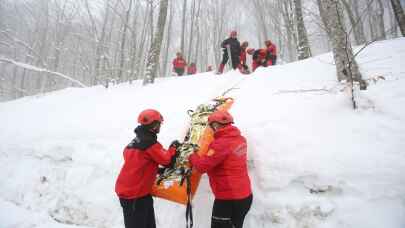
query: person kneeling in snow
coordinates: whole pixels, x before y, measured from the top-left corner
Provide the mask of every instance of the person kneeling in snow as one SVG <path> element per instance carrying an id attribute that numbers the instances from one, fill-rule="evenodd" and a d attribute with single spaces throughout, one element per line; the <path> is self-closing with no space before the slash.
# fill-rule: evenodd
<path id="1" fill-rule="evenodd" d="M 165 150 L 157 140 L 157 134 L 159 133 L 163 118 L 161 114 L 157 111 L 152 109 L 147 109 L 140 113 L 138 119 L 139 126 L 135 130 L 136 137 L 131 142 L 124 150 L 124 164 L 116 181 L 115 191 L 119 198 L 123 210 L 125 227 L 128 228 L 155 228 L 156 226 L 152 195 L 150 194 L 158 172 L 158 165 L 170 165 L 176 157 L 176 147 L 180 145 L 178 141 L 173 141 L 168 150 Z"/>
<path id="2" fill-rule="evenodd" d="M 189 156 L 189 160 L 193 167 L 200 172 L 208 174 L 210 185 L 215 197 L 212 214 L 211 223 L 211 228 L 242 228 L 245 217 L 251 206 L 253 197 L 252 195 L 250 179 L 248 175 L 247 162 L 247 145 L 246 140 L 241 134 L 238 128 L 233 125 L 233 118 L 227 111 L 217 111 L 210 115 L 208 119 L 208 124 L 214 132 L 214 140 L 209 146 L 207 155 L 199 156 L 196 152 Z"/>
<path id="3" fill-rule="evenodd" d="M 268 53 L 266 49 L 256 49 L 258 50 L 254 50 L 252 56 L 252 71 L 254 72 L 259 66 L 266 67 L 268 66 Z"/>

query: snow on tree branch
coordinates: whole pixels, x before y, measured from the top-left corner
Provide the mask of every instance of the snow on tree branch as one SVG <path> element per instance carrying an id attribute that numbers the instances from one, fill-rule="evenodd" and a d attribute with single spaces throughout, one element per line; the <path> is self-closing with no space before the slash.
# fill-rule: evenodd
<path id="1" fill-rule="evenodd" d="M 38 72 L 42 72 L 57 76 L 63 78 L 67 80 L 75 83 L 81 87 L 88 87 L 77 79 L 74 79 L 61 73 L 48 70 L 49 69 L 39 68 L 37 67 L 32 65 L 20 62 L 14 61 L 14 60 L 3 57 L 0 57 L 0 62 L 3 62 L 15 65 L 15 66 L 26 69 L 27 70 Z"/>

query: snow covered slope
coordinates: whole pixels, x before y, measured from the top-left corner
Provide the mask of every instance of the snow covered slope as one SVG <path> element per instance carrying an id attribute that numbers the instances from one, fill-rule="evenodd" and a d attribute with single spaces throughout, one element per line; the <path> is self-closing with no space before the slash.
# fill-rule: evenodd
<path id="1" fill-rule="evenodd" d="M 405 70 L 403 65 L 405 57 L 405 38 L 394 40 L 374 43 L 360 54 L 358 59 L 364 78 L 383 76 L 386 80 L 371 83 L 368 90 L 360 93 L 358 110 L 352 110 L 349 96 L 341 91 L 342 86 L 336 82 L 335 71 L 330 53 L 295 63 L 257 70 L 254 74 L 246 76 L 233 71 L 219 77 L 209 72 L 188 77 L 159 79 L 155 84 L 143 87 L 139 81 L 131 85 L 125 84 L 108 89 L 97 87 L 82 89 L 67 89 L 40 96 L 30 97 L 0 104 L 0 228 L 38 227 L 43 228 L 67 228 L 72 226 L 105 228 L 123 227 L 122 212 L 114 192 L 114 183 L 122 162 L 122 149 L 132 139 L 138 113 L 145 108 L 155 108 L 161 111 L 165 119 L 159 139 L 165 146 L 174 139 L 181 139 L 188 122 L 187 111 L 233 87 L 228 94 L 236 99 L 232 111 L 236 124 L 247 138 L 249 146 L 249 166 L 254 192 L 253 206 L 245 221 L 245 228 L 273 227 L 282 228 L 302 227 L 321 228 L 332 227 L 405 228 Z M 171 228 L 184 227 L 184 206 L 157 199 L 155 203 L 158 227 Z M 205 177 L 194 201 L 195 228 L 209 227 L 212 196 Z"/>

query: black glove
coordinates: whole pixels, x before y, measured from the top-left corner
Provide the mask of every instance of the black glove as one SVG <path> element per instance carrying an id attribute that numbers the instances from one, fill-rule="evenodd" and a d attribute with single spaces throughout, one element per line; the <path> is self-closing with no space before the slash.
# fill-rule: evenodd
<path id="1" fill-rule="evenodd" d="M 177 147 L 181 146 L 181 143 L 177 140 L 174 140 L 170 145 L 169 147 L 179 148 Z"/>
<path id="2" fill-rule="evenodd" d="M 169 165 L 168 164 L 167 168 L 172 169 L 173 169 L 176 163 L 177 157 L 178 157 L 180 153 L 177 149 L 175 153 L 173 156 L 172 155 Z"/>

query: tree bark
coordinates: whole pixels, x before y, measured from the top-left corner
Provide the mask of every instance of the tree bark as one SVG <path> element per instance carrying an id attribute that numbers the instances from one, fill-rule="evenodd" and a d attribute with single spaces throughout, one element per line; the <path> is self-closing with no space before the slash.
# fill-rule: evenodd
<path id="1" fill-rule="evenodd" d="M 360 12 L 358 0 L 350 0 L 353 10 L 353 12 L 355 16 L 356 23 L 355 30 L 358 34 L 359 42 L 361 43 L 365 43 L 366 41 L 366 37 L 364 27 L 363 20 L 360 14 Z"/>
<path id="2" fill-rule="evenodd" d="M 160 7 L 157 27 L 151 47 L 148 55 L 148 59 L 146 72 L 145 77 L 143 83 L 145 85 L 154 82 L 159 63 L 160 54 L 163 37 L 164 30 L 166 21 L 168 5 L 168 0 L 160 0 Z"/>
<path id="3" fill-rule="evenodd" d="M 400 0 L 391 0 L 391 3 L 393 10 L 395 14 L 396 19 L 400 28 L 401 33 L 405 38 L 405 17 L 403 9 L 401 5 Z"/>
<path id="4" fill-rule="evenodd" d="M 364 23 L 360 20 L 362 19 L 356 19 L 356 17 L 353 12 L 350 5 L 347 1 L 348 0 L 342 0 L 342 3 L 345 9 L 350 21 L 351 27 L 350 31 L 353 31 L 353 35 L 355 40 L 355 44 L 358 45 L 365 43 L 364 35 L 364 31 L 361 31 L 361 27 L 358 25 Z"/>
<path id="5" fill-rule="evenodd" d="M 308 58 L 312 55 L 307 35 L 307 33 L 304 22 L 303 18 L 302 9 L 302 5 L 301 0 L 294 0 L 295 9 L 296 25 L 298 37 L 298 46 L 297 44 L 298 59 L 300 60 Z"/>
<path id="6" fill-rule="evenodd" d="M 109 0 L 106 0 L 105 5 L 105 12 L 101 33 L 99 38 L 97 39 L 96 54 L 95 59 L 96 57 L 95 66 L 95 73 L 92 85 L 97 85 L 99 82 L 100 74 L 101 62 L 105 54 L 105 47 L 104 49 L 105 44 L 105 40 L 107 25 L 110 15 L 110 11 Z"/>
<path id="7" fill-rule="evenodd" d="M 124 72 L 125 71 L 124 66 L 125 68 L 125 55 L 126 51 L 125 49 L 127 37 L 128 25 L 131 10 L 132 6 L 132 0 L 129 0 L 129 5 L 127 10 L 126 11 L 125 19 L 123 22 L 123 29 L 121 39 L 120 56 L 120 60 L 118 74 L 118 81 L 121 82 L 125 81 L 126 80 Z"/>
<path id="8" fill-rule="evenodd" d="M 182 54 L 184 54 L 185 40 L 185 36 L 186 20 L 187 3 L 187 0 L 184 0 L 183 5 L 183 9 L 182 22 L 181 39 L 181 47 L 180 49 Z"/>
<path id="9" fill-rule="evenodd" d="M 325 27 L 328 28 L 328 36 L 333 47 L 334 61 L 335 59 L 337 73 L 337 77 L 339 81 L 347 80 L 352 82 L 353 81 L 361 81 L 362 77 L 360 72 L 356 61 L 354 57 L 351 45 L 349 41 L 348 35 L 345 29 L 342 10 L 339 3 L 339 0 L 317 0 L 320 11 L 321 16 L 325 22 Z"/>
<path id="10" fill-rule="evenodd" d="M 163 76 L 166 76 L 167 74 L 169 58 L 169 49 L 171 42 L 172 34 L 171 29 L 172 31 L 173 17 L 174 12 L 173 5 L 175 4 L 171 3 L 170 6 L 170 12 L 168 20 L 167 32 L 166 34 L 167 36 L 165 48 L 163 64 L 163 70 L 160 71 L 163 72 Z"/>
<path id="11" fill-rule="evenodd" d="M 377 0 L 378 6 L 378 10 L 376 12 L 376 17 L 378 20 L 378 26 L 379 34 L 377 38 L 379 39 L 377 40 L 384 40 L 386 39 L 386 35 L 384 21 L 384 6 L 381 0 Z"/>

